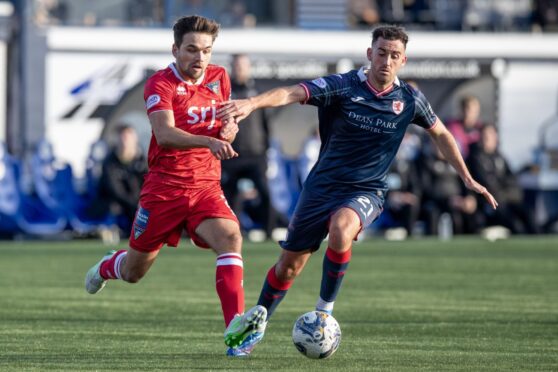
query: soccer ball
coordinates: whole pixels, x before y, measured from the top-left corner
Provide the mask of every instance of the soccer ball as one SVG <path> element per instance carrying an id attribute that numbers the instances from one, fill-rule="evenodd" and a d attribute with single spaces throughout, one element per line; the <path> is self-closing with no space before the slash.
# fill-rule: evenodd
<path id="1" fill-rule="evenodd" d="M 341 338 L 341 332 L 339 324 L 333 316 L 324 312 L 316 311 L 311 311 L 300 316 L 295 323 L 292 332 L 293 343 L 300 352 L 307 357 L 313 359 L 321 359 L 330 357 L 336 351 L 339 346 Z"/>

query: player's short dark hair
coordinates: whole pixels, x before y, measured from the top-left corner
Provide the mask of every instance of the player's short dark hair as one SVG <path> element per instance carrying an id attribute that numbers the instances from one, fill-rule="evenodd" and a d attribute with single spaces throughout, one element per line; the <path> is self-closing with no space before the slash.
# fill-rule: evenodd
<path id="1" fill-rule="evenodd" d="M 380 38 L 387 40 L 400 40 L 403 44 L 405 49 L 409 38 L 404 28 L 400 26 L 390 25 L 382 25 L 375 28 L 372 33 L 372 45 Z"/>
<path id="2" fill-rule="evenodd" d="M 191 16 L 187 16 L 179 18 L 175 23 L 173 27 L 174 38 L 174 42 L 177 47 L 180 47 L 184 35 L 193 32 L 210 34 L 214 42 L 218 34 L 221 25 L 214 20 L 196 15 Z"/>

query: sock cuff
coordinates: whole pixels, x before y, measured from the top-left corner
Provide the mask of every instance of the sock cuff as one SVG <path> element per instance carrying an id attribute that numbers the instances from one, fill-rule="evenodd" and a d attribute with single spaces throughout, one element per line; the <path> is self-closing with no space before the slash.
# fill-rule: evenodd
<path id="1" fill-rule="evenodd" d="M 122 279 L 120 269 L 122 259 L 127 255 L 127 251 L 125 250 L 121 250 L 117 252 L 116 252 L 114 256 L 115 256 L 114 267 L 114 273 L 117 279 Z"/>
<path id="2" fill-rule="evenodd" d="M 216 260 L 216 266 L 221 266 L 234 265 L 238 266 L 243 267 L 243 262 L 242 257 L 240 254 L 236 253 L 226 253 L 218 256 Z"/>
<path id="3" fill-rule="evenodd" d="M 267 281 L 271 286 L 277 290 L 288 290 L 292 284 L 293 282 L 294 281 L 290 281 L 284 282 L 279 280 L 277 277 L 275 273 L 275 266 L 273 266 L 268 272 L 267 277 Z"/>
<path id="4" fill-rule="evenodd" d="M 351 248 L 344 252 L 338 252 L 328 247 L 326 251 L 326 255 L 329 260 L 335 263 L 340 264 L 348 263 L 351 259 L 352 252 L 352 248 Z"/>

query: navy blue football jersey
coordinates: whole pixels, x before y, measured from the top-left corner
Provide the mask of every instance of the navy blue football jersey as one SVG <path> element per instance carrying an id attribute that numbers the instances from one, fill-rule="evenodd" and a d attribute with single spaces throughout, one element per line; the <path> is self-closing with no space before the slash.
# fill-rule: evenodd
<path id="1" fill-rule="evenodd" d="M 386 191 L 386 175 L 401 143 L 408 125 L 412 123 L 427 129 L 433 128 L 437 119 L 429 103 L 421 92 L 397 78 L 393 86 L 382 92 L 377 92 L 367 80 L 366 71 L 362 68 L 343 74 L 337 74 L 302 82 L 301 86 L 307 91 L 307 103 L 318 107 L 320 137 L 322 141 L 318 160 L 305 182 L 305 186 L 316 192 L 346 194 L 360 190 L 367 191 Z"/>

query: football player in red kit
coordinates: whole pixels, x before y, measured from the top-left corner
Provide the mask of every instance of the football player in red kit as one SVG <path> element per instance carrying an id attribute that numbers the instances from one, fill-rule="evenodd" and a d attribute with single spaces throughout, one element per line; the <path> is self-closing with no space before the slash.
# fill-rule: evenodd
<path id="1" fill-rule="evenodd" d="M 241 253 L 242 240 L 238 220 L 228 205 L 220 186 L 221 168 L 220 161 L 237 156 L 230 143 L 235 137 L 238 128 L 233 118 L 216 119 L 217 104 L 230 99 L 230 80 L 224 68 L 210 64 L 213 44 L 219 30 L 219 24 L 212 20 L 198 16 L 188 16 L 178 20 L 173 27 L 174 39 L 172 50 L 175 61 L 149 78 L 145 85 L 144 99 L 152 130 L 152 135 L 148 155 L 149 170 L 146 176 L 130 237 L 129 249 L 110 252 L 88 271 L 85 282 L 87 292 L 94 294 L 100 291 L 109 279 L 120 279 L 135 284 L 147 273 L 163 245 L 177 246 L 184 229 L 198 246 L 212 249 L 216 254 L 216 289 L 220 300 L 226 327 L 225 342 L 229 347 L 227 355 L 242 356 L 252 333 L 266 320 L 266 309 L 258 305 L 244 313 L 243 264 Z"/>

